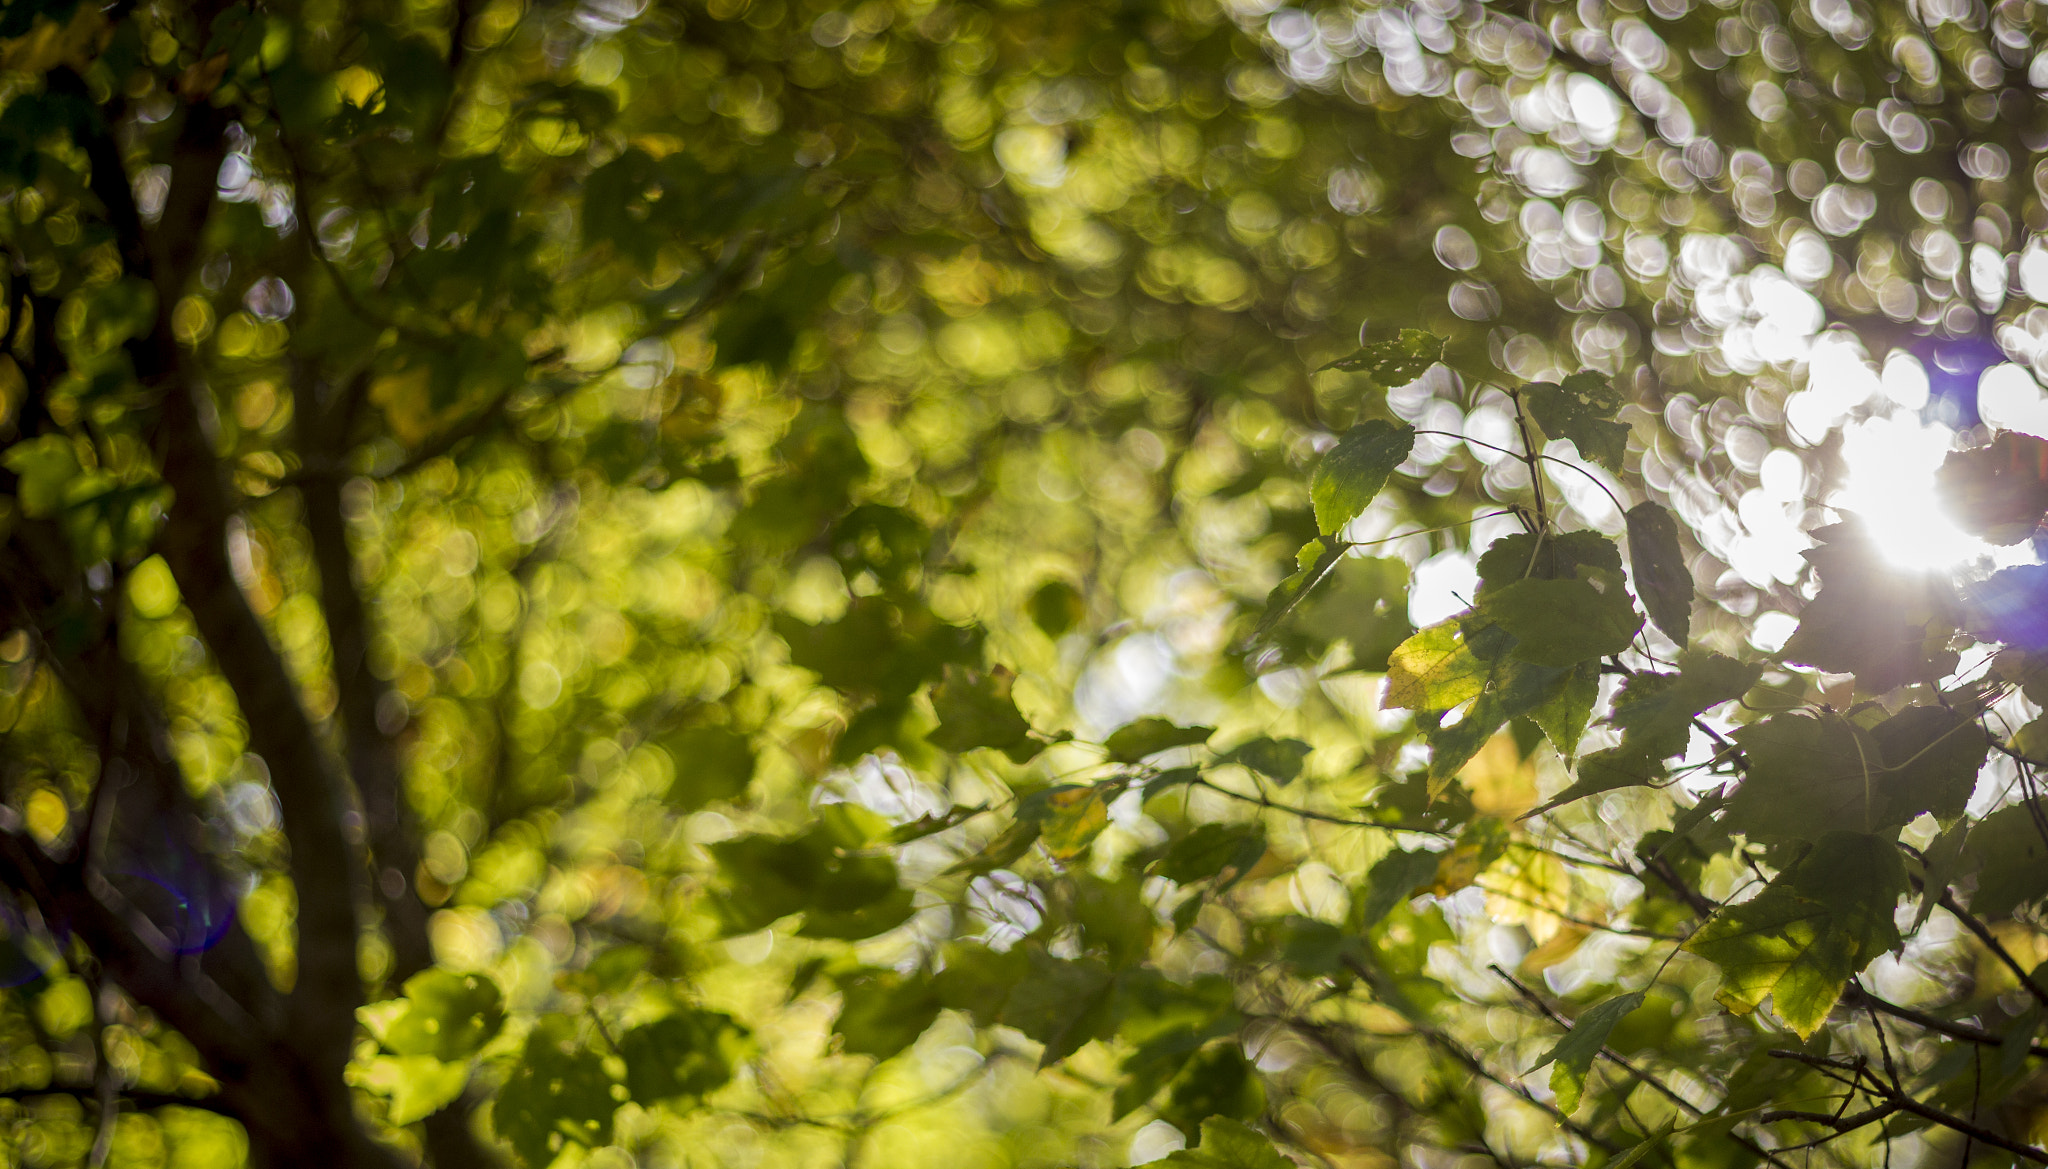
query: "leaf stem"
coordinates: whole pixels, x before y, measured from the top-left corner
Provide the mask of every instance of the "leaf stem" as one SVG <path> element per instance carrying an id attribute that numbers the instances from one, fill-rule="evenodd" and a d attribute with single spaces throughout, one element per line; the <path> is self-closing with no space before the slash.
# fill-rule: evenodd
<path id="1" fill-rule="evenodd" d="M 1549 522 L 1546 499 L 1538 462 L 1543 456 L 1535 446 L 1527 422 L 1526 414 L 1519 390 L 1510 390 L 1508 395 L 1514 404 L 1516 426 L 1525 447 L 1520 456 L 1530 474 L 1539 531 L 1547 531 Z"/>

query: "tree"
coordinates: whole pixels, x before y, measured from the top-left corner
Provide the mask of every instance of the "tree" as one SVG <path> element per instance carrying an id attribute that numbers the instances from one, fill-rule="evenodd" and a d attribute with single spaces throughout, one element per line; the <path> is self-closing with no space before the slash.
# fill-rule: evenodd
<path id="1" fill-rule="evenodd" d="M 2041 1023 L 2048 996 L 2044 582 L 2031 542 L 2048 504 L 2036 371 L 2048 377 L 2043 16 L 2015 0 L 1577 5 L 862 2 L 15 3 L 0 14 L 0 235 L 8 260 L 0 386 L 0 866 L 8 1157 L 35 1164 L 806 1163 L 1123 1164 L 1168 1153 L 1172 1165 L 1646 1163 L 2046 1162 Z"/>

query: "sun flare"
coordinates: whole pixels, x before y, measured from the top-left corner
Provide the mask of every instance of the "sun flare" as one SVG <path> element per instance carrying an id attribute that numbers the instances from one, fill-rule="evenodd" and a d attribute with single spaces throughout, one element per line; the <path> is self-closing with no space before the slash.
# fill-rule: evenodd
<path id="1" fill-rule="evenodd" d="M 1954 432 L 1939 424 L 1925 424 L 1910 414 L 1903 413 L 1885 417 L 1875 417 L 1845 426 L 1842 454 L 1848 470 L 1846 484 L 1829 500 L 1836 509 L 1856 513 L 1875 532 L 1886 557 L 1898 566 L 1912 568 L 1943 568 L 1992 554 L 1993 547 L 1963 531 L 1939 504 L 1935 489 L 1935 474 L 1951 447 Z"/>

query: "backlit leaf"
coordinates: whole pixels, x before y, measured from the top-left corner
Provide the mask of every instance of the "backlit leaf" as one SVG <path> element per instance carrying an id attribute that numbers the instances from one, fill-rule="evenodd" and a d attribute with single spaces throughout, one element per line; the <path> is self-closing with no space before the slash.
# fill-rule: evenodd
<path id="1" fill-rule="evenodd" d="M 626 1066 L 626 1086 L 632 1098 L 643 1105 L 680 1098 L 701 1096 L 730 1082 L 736 1067 L 746 1058 L 750 1033 L 726 1014 L 686 1007 L 654 1022 L 626 1030 L 618 1038 L 619 1053 Z"/>
<path id="2" fill-rule="evenodd" d="M 1397 906 L 1426 891 L 1434 881 L 1443 854 L 1423 850 L 1407 851 L 1396 849 L 1379 860 L 1368 873 L 1363 894 L 1354 915 L 1360 927 L 1374 926 Z"/>
<path id="3" fill-rule="evenodd" d="M 1718 965 L 1724 980 L 1717 998 L 1732 1011 L 1748 1014 L 1770 995 L 1776 1015 L 1803 1038 L 1810 1038 L 1826 1019 L 1848 979 L 1900 940 L 1893 922 L 1894 908 L 1908 887 L 1906 870 L 1895 845 L 1879 837 L 1849 832 L 1827 832 L 1793 868 L 1779 875 L 1755 899 L 1720 910 L 1683 947 Z"/>
<path id="4" fill-rule="evenodd" d="M 1477 614 L 1515 636 L 1514 657 L 1538 665 L 1562 668 L 1627 650 L 1642 622 L 1618 575 L 1585 579 L 1528 579 L 1512 582 L 1486 595 Z"/>
<path id="5" fill-rule="evenodd" d="M 1297 739 L 1279 739 L 1259 737 L 1238 745 L 1222 756 L 1224 760 L 1241 764 L 1261 774 L 1285 784 L 1300 776 L 1306 758 L 1313 750 L 1310 744 Z"/>
<path id="6" fill-rule="evenodd" d="M 1555 1062 L 1550 1081 L 1559 1108 L 1566 1113 L 1576 1111 L 1591 1064 L 1604 1047 L 1616 1024 L 1644 1003 L 1646 992 L 1636 991 L 1607 1000 L 1587 1010 L 1574 1021 L 1570 1031 L 1530 1068 L 1534 1071 Z"/>
<path id="7" fill-rule="evenodd" d="M 484 975 L 459 974 L 437 967 L 415 975 L 404 984 L 405 999 L 361 1008 L 358 1017 L 385 1048 L 400 1056 L 430 1056 L 443 1061 L 459 1061 L 476 1052 L 501 1029 L 506 1015 L 498 986 Z"/>
<path id="8" fill-rule="evenodd" d="M 841 981 L 842 1007 L 831 1029 L 842 1038 L 845 1051 L 886 1060 L 910 1046 L 933 1023 L 941 1007 L 938 994 L 928 979 L 914 975 L 904 975 L 892 970 L 867 970 Z"/>
<path id="9" fill-rule="evenodd" d="M 1310 489 L 1318 530 L 1325 535 L 1335 534 L 1367 508 L 1394 470 L 1407 460 L 1416 438 L 1413 427 L 1374 420 L 1353 427 L 1320 459 L 1311 478 Z"/>
<path id="10" fill-rule="evenodd" d="M 1908 707 L 1871 728 L 1870 734 L 1883 754 L 1885 806 L 1879 817 L 1880 824 L 1905 823 L 1925 811 L 1946 824 L 1961 817 L 1989 753 L 1989 739 L 1976 721 L 1940 705 Z"/>
<path id="11" fill-rule="evenodd" d="M 2019 907 L 2048 898 L 2048 843 L 2028 806 L 2021 804 L 2002 808 L 1981 820 L 1971 831 L 1963 847 L 1962 867 L 1977 874 L 1977 885 L 1968 905 L 1977 916 L 1993 919 L 2007 918 Z"/>
<path id="12" fill-rule="evenodd" d="M 1202 1122 L 1198 1144 L 1175 1152 L 1157 1163 L 1166 1169 L 1296 1169 L 1295 1163 L 1279 1153 L 1268 1139 L 1235 1120 L 1219 1117 Z"/>
<path id="13" fill-rule="evenodd" d="M 1173 843 L 1154 869 L 1157 874 L 1184 885 L 1230 872 L 1234 878 L 1248 871 L 1266 851 L 1266 836 L 1262 827 L 1255 823 L 1234 824 L 1206 823 L 1197 826 L 1186 835 Z"/>
<path id="14" fill-rule="evenodd" d="M 1630 565 L 1634 583 L 1650 620 L 1682 647 L 1687 643 L 1694 583 L 1678 539 L 1678 524 L 1672 513 L 1657 502 L 1645 500 L 1626 512 Z"/>
<path id="15" fill-rule="evenodd" d="M 1997 433 L 1989 444 L 1968 450 L 1950 452 L 1935 475 L 1935 493 L 1941 505 L 1963 530 L 1996 545 L 2012 545 L 2028 539 L 2048 511 L 2048 440 L 2026 434 L 2007 431 Z"/>
<path id="16" fill-rule="evenodd" d="M 1464 644 L 1459 621 L 1455 619 L 1418 631 L 1390 654 L 1385 705 L 1422 712 L 1447 711 L 1478 696 L 1484 689 L 1493 665 L 1476 657 Z"/>
<path id="17" fill-rule="evenodd" d="M 1443 338 L 1418 329 L 1402 329 L 1394 339 L 1366 344 L 1352 354 L 1321 367 L 1317 372 L 1337 370 L 1364 374 L 1382 389 L 1395 389 L 1412 383 L 1442 358 L 1445 343 Z"/>
<path id="18" fill-rule="evenodd" d="M 1576 673 L 1573 669 L 1536 665 L 1507 656 L 1489 663 L 1485 691 L 1467 707 L 1455 723 L 1424 727 L 1424 736 L 1432 750 L 1430 772 L 1433 795 L 1441 794 L 1443 784 L 1465 766 L 1508 721 L 1555 701 L 1575 686 Z"/>
<path id="19" fill-rule="evenodd" d="M 1163 718 L 1149 717 L 1132 722 L 1111 733 L 1103 743 L 1112 762 L 1137 763 L 1150 756 L 1173 748 L 1204 743 L 1215 733 L 1215 727 L 1183 727 Z"/>
<path id="20" fill-rule="evenodd" d="M 1746 780 L 1730 799 L 1725 823 L 1730 830 L 1770 839 L 1810 838 L 1823 831 L 1873 832 L 1882 827 L 1899 825 L 1887 793 L 1882 750 L 1865 730 L 1837 714 L 1823 711 L 1815 715 L 1786 713 L 1738 729 L 1732 736 L 1742 748 L 1746 762 Z"/>
<path id="21" fill-rule="evenodd" d="M 386 1119 L 393 1125 L 409 1125 L 437 1112 L 459 1097 L 468 1082 L 470 1067 L 467 1061 L 448 1063 L 427 1055 L 373 1057 L 359 1073 L 352 1067 L 349 1081 L 372 1093 L 388 1097 L 390 1102 Z"/>
<path id="22" fill-rule="evenodd" d="M 1040 841 L 1055 859 L 1067 862 L 1081 856 L 1108 825 L 1108 798 L 1118 790 L 1105 785 L 1057 787 L 1044 793 L 1046 813 L 1041 826 Z"/>
<path id="23" fill-rule="evenodd" d="M 1858 690 L 1877 695 L 1909 681 L 1936 681 L 1951 672 L 1959 659 L 1946 645 L 1954 630 L 1955 603 L 1945 582 L 1927 571 L 1902 568 L 1887 559 L 1869 527 L 1853 517 L 1811 533 L 1822 545 L 1802 553 L 1818 570 L 1823 587 L 1800 615 L 1800 624 L 1780 653 L 1785 662 L 1856 674 Z"/>
<path id="24" fill-rule="evenodd" d="M 1562 384 L 1543 382 L 1526 385 L 1518 392 L 1527 409 L 1548 436 L 1570 439 L 1582 457 L 1617 473 L 1623 472 L 1629 426 L 1612 420 L 1625 402 L 1624 396 L 1612 387 L 1605 375 L 1587 370 L 1567 377 Z"/>
<path id="25" fill-rule="evenodd" d="M 941 724 L 927 736 L 929 742 L 955 754 L 983 746 L 1005 751 L 1017 762 L 1025 762 L 1043 748 L 1030 737 L 1030 725 L 1019 712 L 1010 694 L 1015 673 L 1000 666 L 985 673 L 951 665 L 945 668 L 943 680 L 931 696 Z"/>
<path id="26" fill-rule="evenodd" d="M 609 1143 L 617 1101 L 612 1094 L 613 1081 L 604 1069 L 603 1057 L 576 1034 L 575 1021 L 566 1015 L 543 1016 L 529 1036 L 520 1060 L 499 1092 L 492 1111 L 494 1128 L 530 1166 L 547 1166 L 566 1143 L 595 1147 Z"/>

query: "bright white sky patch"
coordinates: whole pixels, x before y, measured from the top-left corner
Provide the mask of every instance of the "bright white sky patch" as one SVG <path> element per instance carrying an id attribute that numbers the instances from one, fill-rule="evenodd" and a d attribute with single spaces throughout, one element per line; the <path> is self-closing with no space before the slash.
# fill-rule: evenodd
<path id="1" fill-rule="evenodd" d="M 1427 627 L 1464 611 L 1470 604 L 1479 583 L 1475 559 L 1467 553 L 1453 550 L 1440 553 L 1422 562 L 1413 572 L 1408 600 L 1410 621 L 1419 628 Z"/>

